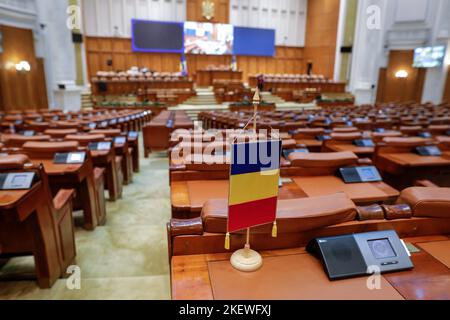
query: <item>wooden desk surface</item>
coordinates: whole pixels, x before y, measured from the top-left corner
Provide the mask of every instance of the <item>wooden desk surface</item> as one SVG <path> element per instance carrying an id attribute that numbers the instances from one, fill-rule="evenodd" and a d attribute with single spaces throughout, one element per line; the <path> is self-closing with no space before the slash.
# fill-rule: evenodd
<path id="1" fill-rule="evenodd" d="M 55 164 L 52 159 L 31 159 L 31 161 L 35 164 L 42 164 L 47 174 L 51 176 L 51 175 L 55 175 L 74 174 L 78 173 L 83 166 L 83 164 Z"/>
<path id="2" fill-rule="evenodd" d="M 30 189 L 26 190 L 0 190 L 0 209 L 8 209 L 12 207 L 27 195 L 33 192 L 39 188 L 41 184 L 41 182 L 36 182 Z"/>
<path id="3" fill-rule="evenodd" d="M 229 185 L 228 180 L 201 180 L 199 181 L 173 181 L 171 184 L 171 199 L 172 207 L 176 210 L 187 210 L 191 212 L 201 212 L 204 203 L 210 199 L 227 199 L 228 197 Z M 288 183 L 283 183 L 283 186 L 279 190 L 279 199 L 283 200 L 288 199 L 303 198 L 307 196 L 293 181 Z"/>
<path id="4" fill-rule="evenodd" d="M 294 177 L 293 180 L 298 186 L 307 196 L 312 197 L 333 194 L 339 192 L 343 192 L 347 194 L 349 198 L 358 203 L 386 201 L 393 200 L 399 196 L 399 192 L 383 182 L 367 183 L 361 183 L 347 184 L 337 177 L 333 176 L 307 176 L 303 177 Z"/>
<path id="5" fill-rule="evenodd" d="M 348 151 L 353 152 L 356 154 L 373 154 L 375 149 L 374 147 L 361 147 L 351 144 L 330 144 L 332 145 L 328 145 L 328 148 L 338 152 Z"/>
<path id="6" fill-rule="evenodd" d="M 429 299 L 450 299 L 450 269 L 431 255 L 422 249 L 419 253 L 412 253 L 411 258 L 415 267 L 411 270 L 385 274 L 383 276 L 400 294 L 404 298 L 408 300 Z M 177 300 L 210 300 L 214 299 L 211 283 L 208 265 L 209 262 L 229 260 L 232 253 L 221 253 L 217 254 L 206 254 L 186 256 L 176 256 L 172 257 L 171 266 L 171 279 L 172 299 Z M 263 257 L 273 257 L 300 254 L 307 254 L 304 248 L 267 251 L 260 252 Z M 439 236 L 432 236 L 409 238 L 403 239 L 407 242 L 413 243 L 416 247 L 420 248 L 421 243 L 449 240 L 450 236 L 441 235 Z M 239 284 L 236 284 L 236 290 L 239 290 Z M 320 300 L 322 296 L 318 295 L 316 299 Z M 292 288 L 293 291 L 299 288 Z"/>
<path id="7" fill-rule="evenodd" d="M 416 167 L 435 166 L 450 166 L 450 160 L 444 157 L 426 156 L 421 156 L 417 154 L 411 153 L 390 153 L 386 154 L 380 154 L 379 157 L 383 158 L 400 166 Z"/>

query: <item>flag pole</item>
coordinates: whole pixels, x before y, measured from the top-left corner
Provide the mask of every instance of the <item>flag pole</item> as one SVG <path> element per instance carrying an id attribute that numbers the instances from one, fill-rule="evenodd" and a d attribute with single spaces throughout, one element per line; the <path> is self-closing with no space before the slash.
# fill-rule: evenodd
<path id="1" fill-rule="evenodd" d="M 253 98 L 253 105 L 254 109 L 253 118 L 253 132 L 255 136 L 255 140 L 257 136 L 257 116 L 258 108 L 260 101 L 259 87 L 256 87 L 255 92 L 255 94 Z M 247 255 L 250 248 L 250 228 L 247 228 L 246 241 L 245 250 L 246 248 Z"/>
<path id="2" fill-rule="evenodd" d="M 235 269 L 246 272 L 250 272 L 258 270 L 262 265 L 262 258 L 260 254 L 250 248 L 250 228 L 247 228 L 246 241 L 245 247 L 233 253 L 230 259 L 230 263 Z M 253 122 L 253 132 L 255 135 L 255 139 L 257 136 L 257 114 L 258 108 L 260 101 L 259 89 L 257 87 L 255 93 L 253 100 L 254 107 Z M 229 249 L 229 241 L 225 243 L 227 244 Z M 228 240 L 229 236 L 227 232 Z"/>

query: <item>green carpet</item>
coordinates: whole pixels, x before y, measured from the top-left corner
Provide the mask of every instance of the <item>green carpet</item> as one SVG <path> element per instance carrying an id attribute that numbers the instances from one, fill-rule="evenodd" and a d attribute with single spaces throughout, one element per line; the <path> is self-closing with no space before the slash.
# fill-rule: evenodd
<path id="1" fill-rule="evenodd" d="M 123 199 L 113 202 L 107 202 L 107 225 L 97 227 L 95 231 L 86 231 L 80 228 L 76 228 L 76 239 L 77 255 L 75 264 L 81 268 L 81 290 L 68 290 L 65 279 L 59 279 L 51 289 L 40 290 L 34 279 L 34 262 L 32 257 L 15 258 L 8 261 L 0 270 L 0 299 L 170 299 L 170 278 L 167 243 L 166 224 L 170 218 L 170 195 L 168 173 L 168 159 L 164 153 L 150 155 L 149 159 L 141 158 L 140 173 L 134 175 L 132 184 L 124 187 Z"/>

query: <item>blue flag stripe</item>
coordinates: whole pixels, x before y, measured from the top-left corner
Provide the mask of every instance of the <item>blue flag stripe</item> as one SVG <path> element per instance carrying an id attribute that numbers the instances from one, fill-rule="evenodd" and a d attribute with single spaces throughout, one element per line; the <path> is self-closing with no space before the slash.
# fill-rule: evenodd
<path id="1" fill-rule="evenodd" d="M 279 169 L 280 165 L 281 149 L 281 140 L 270 140 L 268 141 L 261 141 L 255 142 L 234 144 L 232 150 L 231 175 L 244 174 Z"/>

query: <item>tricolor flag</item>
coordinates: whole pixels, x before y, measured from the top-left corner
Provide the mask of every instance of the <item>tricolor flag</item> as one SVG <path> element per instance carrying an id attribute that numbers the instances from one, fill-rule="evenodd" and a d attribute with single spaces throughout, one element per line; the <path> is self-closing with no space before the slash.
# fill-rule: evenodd
<path id="1" fill-rule="evenodd" d="M 259 225 L 271 223 L 276 220 L 276 213 L 279 183 L 280 171 L 281 140 L 270 140 L 245 143 L 238 143 L 232 145 L 229 192 L 228 229 L 228 233 L 237 231 Z"/>
<path id="2" fill-rule="evenodd" d="M 186 76 L 188 75 L 187 64 L 186 57 L 183 53 L 181 56 L 180 63 L 180 71 L 182 75 L 182 76 Z"/>
<path id="3" fill-rule="evenodd" d="M 232 71 L 237 71 L 237 59 L 235 55 L 233 55 L 231 59 L 231 66 L 230 66 Z"/>

